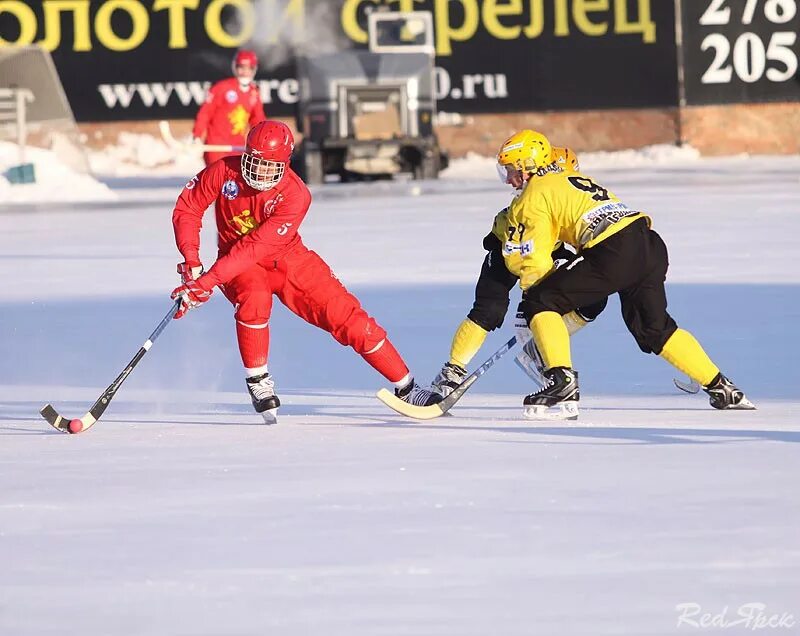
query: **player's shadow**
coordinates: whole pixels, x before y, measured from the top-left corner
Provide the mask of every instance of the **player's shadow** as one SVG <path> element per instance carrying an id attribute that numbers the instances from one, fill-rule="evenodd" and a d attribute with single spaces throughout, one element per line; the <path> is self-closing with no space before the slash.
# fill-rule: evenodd
<path id="1" fill-rule="evenodd" d="M 92 387 L 99 394 L 117 376 L 169 307 L 167 296 L 148 296 L 0 303 L 0 387 L 26 386 L 44 402 L 51 401 L 50 387 Z M 800 400 L 800 374 L 797 366 L 800 344 L 792 332 L 800 316 L 800 289 L 795 285 L 677 285 L 669 285 L 670 309 L 680 325 L 692 331 L 723 370 L 758 404 L 759 399 Z M 203 393 L 230 392 L 246 394 L 230 305 L 217 293 L 206 306 L 171 324 L 127 381 L 118 399 L 132 389 Z M 421 383 L 430 382 L 448 356 L 453 331 L 468 311 L 473 299 L 473 285 L 409 285 L 405 287 L 352 287 L 367 311 L 376 317 Z M 270 371 L 274 374 L 278 393 L 330 390 L 332 403 L 352 391 L 373 392 L 386 382 L 348 347 L 342 347 L 328 334 L 301 321 L 276 301 L 271 323 Z M 656 356 L 641 354 L 622 321 L 616 296 L 598 320 L 573 337 L 573 363 L 580 373 L 583 396 L 620 396 L 619 408 L 626 408 L 625 396 L 657 396 L 678 395 L 671 382 L 676 370 Z M 534 389 L 530 380 L 515 368 L 512 352 L 481 378 L 469 395 L 499 393 L 523 396 Z M 491 333 L 470 367 L 474 368 L 509 337 L 517 296 L 514 291 L 505 327 Z M 763 307 L 781 307 L 765 321 Z"/>

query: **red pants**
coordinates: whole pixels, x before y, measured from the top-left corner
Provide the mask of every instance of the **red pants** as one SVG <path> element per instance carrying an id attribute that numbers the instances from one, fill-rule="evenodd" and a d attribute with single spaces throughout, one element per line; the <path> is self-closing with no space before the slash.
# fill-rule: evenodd
<path id="1" fill-rule="evenodd" d="M 245 368 L 254 368 L 267 365 L 269 334 L 268 322 L 271 314 L 273 293 L 289 309 L 307 322 L 329 332 L 340 344 L 351 347 L 391 382 L 397 382 L 408 373 L 407 367 L 389 341 L 385 330 L 363 310 L 358 299 L 344 287 L 321 257 L 311 250 L 305 250 L 268 265 L 255 265 L 224 285 L 223 292 L 230 302 L 236 306 L 237 334 Z"/>

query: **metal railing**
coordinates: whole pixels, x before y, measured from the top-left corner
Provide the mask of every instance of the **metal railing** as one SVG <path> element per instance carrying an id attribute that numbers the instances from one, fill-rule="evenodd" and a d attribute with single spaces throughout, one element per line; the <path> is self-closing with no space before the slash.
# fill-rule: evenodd
<path id="1" fill-rule="evenodd" d="M 20 159 L 20 164 L 24 164 L 26 160 L 26 147 L 28 131 L 26 121 L 26 104 L 34 101 L 34 94 L 28 89 L 0 88 L 0 127 L 15 127 L 17 143 L 19 147 Z"/>

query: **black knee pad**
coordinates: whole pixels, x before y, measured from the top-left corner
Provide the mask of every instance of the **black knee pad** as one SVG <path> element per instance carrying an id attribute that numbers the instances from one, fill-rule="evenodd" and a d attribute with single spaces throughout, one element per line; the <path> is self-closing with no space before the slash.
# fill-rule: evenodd
<path id="1" fill-rule="evenodd" d="M 578 308 L 576 312 L 582 319 L 588 323 L 593 321 L 600 315 L 607 305 L 608 299 L 604 297 L 604 299 L 590 305 Z"/>
<path id="2" fill-rule="evenodd" d="M 482 328 L 487 331 L 492 331 L 501 327 L 508 309 L 509 303 L 508 299 L 503 300 L 497 299 L 490 302 L 483 301 L 477 299 L 467 317 L 473 322 Z"/>

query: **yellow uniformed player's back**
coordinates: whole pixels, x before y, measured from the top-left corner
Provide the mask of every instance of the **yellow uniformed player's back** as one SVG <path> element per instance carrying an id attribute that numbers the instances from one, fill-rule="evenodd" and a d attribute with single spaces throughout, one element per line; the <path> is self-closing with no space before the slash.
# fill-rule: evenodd
<path id="1" fill-rule="evenodd" d="M 669 264 L 668 251 L 663 239 L 650 226 L 650 217 L 624 204 L 617 196 L 581 172 L 566 173 L 554 163 L 549 139 L 536 131 L 524 130 L 507 139 L 498 155 L 498 169 L 506 182 L 523 190 L 509 208 L 503 253 L 508 270 L 519 273 L 523 296 L 520 308 L 543 360 L 545 387 L 523 399 L 524 415 L 533 419 L 577 419 L 579 395 L 577 372 L 572 368 L 569 334 L 562 316 L 585 304 L 594 303 L 618 292 L 624 321 L 642 351 L 659 355 L 700 384 L 709 396 L 710 405 L 718 409 L 755 409 L 744 393 L 722 374 L 691 333 L 681 329 L 669 314 L 664 284 Z M 558 240 L 576 247 L 580 257 L 553 274 L 552 249 Z"/>
<path id="2" fill-rule="evenodd" d="M 552 269 L 553 263 L 550 255 L 559 241 L 570 244 L 578 251 L 592 246 L 617 232 L 644 215 L 640 211 L 630 208 L 612 192 L 581 172 L 564 172 L 554 163 L 549 170 L 527 182 L 522 192 L 513 202 L 508 211 L 506 233 L 503 251 L 509 270 L 518 275 L 523 289 L 533 285 Z"/>

